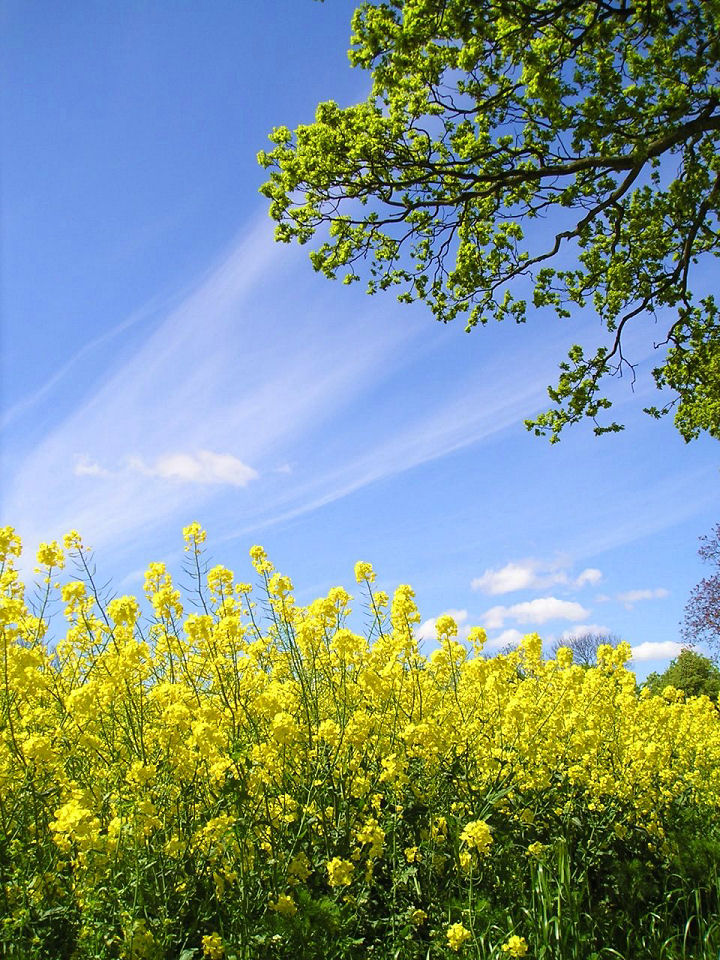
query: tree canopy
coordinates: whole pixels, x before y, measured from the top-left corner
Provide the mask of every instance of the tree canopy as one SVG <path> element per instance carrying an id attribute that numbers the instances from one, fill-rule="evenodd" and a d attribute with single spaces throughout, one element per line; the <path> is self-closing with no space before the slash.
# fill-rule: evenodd
<path id="1" fill-rule="evenodd" d="M 606 645 L 616 648 L 622 640 L 614 634 L 608 635 L 594 631 L 585 631 L 585 632 L 573 635 L 565 640 L 559 640 L 554 643 L 551 649 L 551 656 L 556 657 L 559 650 L 563 648 L 569 648 L 573 654 L 573 663 L 589 668 L 597 664 L 597 657 L 599 646 Z"/>
<path id="2" fill-rule="evenodd" d="M 716 524 L 710 535 L 700 538 L 701 546 L 698 552 L 701 558 L 715 567 L 715 572 L 709 576 L 702 579 L 694 588 L 686 605 L 682 631 L 683 637 L 690 643 L 705 642 L 720 650 L 720 524 Z"/>
<path id="3" fill-rule="evenodd" d="M 372 88 L 365 102 L 343 108 L 331 101 L 319 104 L 313 124 L 272 130 L 273 149 L 259 154 L 259 163 L 271 172 L 261 191 L 268 198 L 278 241 L 318 242 L 310 257 L 316 270 L 352 283 L 364 268 L 369 293 L 397 287 L 400 301 L 424 301 L 439 321 L 464 317 L 467 330 L 492 319 L 524 321 L 530 309 L 524 294 L 529 289 L 533 308 L 550 308 L 564 318 L 589 305 L 603 322 L 599 344 L 573 345 L 549 394 L 553 407 L 525 424 L 555 442 L 566 425 L 591 417 L 596 434 L 623 428 L 607 421 L 606 377 L 635 370 L 627 349 L 627 327 L 646 321 L 648 342 L 660 357 L 653 377 L 663 392 L 660 406 L 645 409 L 657 418 L 674 408 L 676 426 L 687 442 L 705 431 L 720 439 L 720 321 L 717 304 L 701 282 L 702 267 L 720 255 L 720 0 L 377 0 L 360 4 L 353 17 L 350 63 L 371 73 Z"/>
<path id="4" fill-rule="evenodd" d="M 685 692 L 688 697 L 705 695 L 716 701 L 720 690 L 720 669 L 708 658 L 686 647 L 670 664 L 663 674 L 650 673 L 643 685 L 649 688 L 653 694 L 661 694 L 665 687 L 672 686 Z"/>

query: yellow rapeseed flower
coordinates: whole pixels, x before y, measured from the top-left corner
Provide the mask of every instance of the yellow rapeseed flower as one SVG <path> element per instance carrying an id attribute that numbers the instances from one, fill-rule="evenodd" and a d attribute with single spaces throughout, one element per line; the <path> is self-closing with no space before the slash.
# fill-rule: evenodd
<path id="1" fill-rule="evenodd" d="M 297 912 L 298 908 L 292 896 L 284 894 L 280 894 L 277 899 L 277 900 L 269 902 L 269 908 L 274 911 L 284 916 L 293 917 Z"/>
<path id="2" fill-rule="evenodd" d="M 272 563 L 268 559 L 266 552 L 262 546 L 254 545 L 249 551 L 253 566 L 259 574 L 272 572 L 274 568 Z"/>
<path id="3" fill-rule="evenodd" d="M 0 527 L 0 562 L 4 562 L 9 556 L 21 556 L 21 542 L 20 538 L 15 532 L 14 528 L 10 526 Z"/>
<path id="4" fill-rule="evenodd" d="M 436 619 L 435 626 L 436 633 L 439 640 L 444 640 L 457 635 L 458 629 L 457 624 L 451 616 L 446 614 L 440 616 Z"/>
<path id="5" fill-rule="evenodd" d="M 303 882 L 307 880 L 311 872 L 309 859 L 305 853 L 301 850 L 290 862 L 288 866 L 288 872 L 289 876 Z"/>
<path id="6" fill-rule="evenodd" d="M 202 945 L 203 955 L 210 960 L 223 960 L 225 953 L 225 949 L 222 937 L 217 933 L 202 936 Z"/>
<path id="7" fill-rule="evenodd" d="M 335 857 L 326 864 L 329 879 L 328 882 L 331 887 L 347 886 L 351 884 L 354 872 L 354 866 L 351 862 L 338 857 Z"/>
<path id="8" fill-rule="evenodd" d="M 455 952 L 459 951 L 463 944 L 471 937 L 471 933 L 460 923 L 453 923 L 448 929 L 446 934 L 450 948 Z"/>
<path id="9" fill-rule="evenodd" d="M 82 547 L 82 540 L 80 535 L 77 530 L 73 529 L 64 535 L 63 540 L 63 545 L 66 550 L 80 550 Z"/>
<path id="10" fill-rule="evenodd" d="M 528 952 L 528 946 L 525 938 L 517 935 L 512 935 L 507 942 L 503 944 L 501 948 L 504 953 L 513 958 L 519 958 L 525 956 Z"/>
<path id="11" fill-rule="evenodd" d="M 184 550 L 189 551 L 193 549 L 197 552 L 199 546 L 207 541 L 207 533 L 197 521 L 195 521 L 183 528 L 182 534 L 186 545 Z"/>
<path id="12" fill-rule="evenodd" d="M 492 842 L 491 830 L 487 823 L 481 820 L 468 822 L 462 831 L 460 839 L 471 850 L 475 850 L 481 856 L 487 853 Z"/>
<path id="13" fill-rule="evenodd" d="M 360 561 L 355 564 L 354 571 L 355 579 L 358 584 L 360 584 L 364 582 L 371 583 L 375 581 L 376 577 L 371 563 L 362 561 Z"/>
<path id="14" fill-rule="evenodd" d="M 63 569 L 65 565 L 65 557 L 62 549 L 56 541 L 52 541 L 48 543 L 40 543 L 37 552 L 37 562 L 43 567 Z"/>

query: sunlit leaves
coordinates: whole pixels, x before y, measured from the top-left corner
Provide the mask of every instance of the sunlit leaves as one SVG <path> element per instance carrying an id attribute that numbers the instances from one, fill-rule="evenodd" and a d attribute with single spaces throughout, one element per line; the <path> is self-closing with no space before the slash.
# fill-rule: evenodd
<path id="1" fill-rule="evenodd" d="M 661 356 L 654 378 L 670 399 L 649 411 L 657 417 L 674 409 L 676 426 L 686 441 L 705 431 L 717 437 L 718 349 L 713 308 L 692 296 L 708 254 L 717 254 L 720 177 L 720 0 L 631 5 L 553 0 L 530 4 L 460 0 L 394 0 L 360 3 L 352 20 L 351 64 L 372 73 L 372 90 L 366 102 L 342 108 L 332 102 L 320 104 L 313 124 L 273 131 L 274 149 L 258 156 L 270 177 L 263 186 L 280 241 L 320 242 L 310 255 L 315 270 L 352 284 L 365 272 L 369 293 L 394 288 L 401 302 L 424 301 L 439 321 L 463 318 L 468 330 L 491 319 L 525 321 L 528 303 L 515 290 L 522 280 L 533 285 L 533 307 L 550 307 L 563 319 L 592 304 L 608 335 L 561 368 L 560 380 L 550 391 L 552 409 L 527 422 L 528 428 L 556 442 L 567 425 L 589 417 L 598 433 L 620 430 L 620 423 L 605 423 L 607 377 L 634 370 L 635 359 L 623 352 L 627 324 L 658 318 L 666 335 L 657 338 L 653 324 L 646 336 Z M 550 230 L 530 228 L 553 218 Z"/>

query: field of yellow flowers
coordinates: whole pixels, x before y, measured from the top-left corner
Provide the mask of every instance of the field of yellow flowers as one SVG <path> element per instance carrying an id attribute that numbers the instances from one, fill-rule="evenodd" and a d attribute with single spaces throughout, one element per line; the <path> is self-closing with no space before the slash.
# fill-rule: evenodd
<path id="1" fill-rule="evenodd" d="M 714 958 L 720 947 L 720 721 L 715 703 L 668 688 L 658 697 L 639 689 L 628 669 L 629 646 L 602 647 L 594 669 L 573 665 L 569 649 L 544 660 L 540 638 L 528 635 L 516 652 L 485 658 L 480 628 L 461 644 L 451 617 L 438 618 L 436 649 L 423 656 L 414 635 L 419 616 L 410 586 L 400 585 L 391 598 L 375 588 L 371 564 L 356 564 L 357 599 L 340 586 L 303 608 L 294 602 L 292 581 L 275 570 L 260 546 L 250 552 L 261 595 L 222 566 L 206 569 L 203 529 L 194 523 L 185 529 L 187 589 L 183 600 L 163 563 L 149 564 L 143 597 L 106 598 L 98 587 L 91 555 L 76 532 L 39 548 L 37 592 L 31 597 L 18 576 L 21 545 L 12 528 L 0 528 L 0 919 L 0 956 L 9 960 L 197 960 L 507 958 L 546 960 Z M 366 628 L 361 636 L 347 627 L 351 601 L 365 609 Z"/>

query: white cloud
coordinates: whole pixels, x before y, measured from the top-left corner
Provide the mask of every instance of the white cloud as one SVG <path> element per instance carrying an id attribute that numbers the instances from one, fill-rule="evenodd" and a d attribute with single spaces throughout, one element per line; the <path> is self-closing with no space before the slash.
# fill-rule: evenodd
<path id="1" fill-rule="evenodd" d="M 498 629 L 502 627 L 508 614 L 507 612 L 509 608 L 502 606 L 495 606 L 486 611 L 481 617 L 481 622 L 486 630 Z"/>
<path id="2" fill-rule="evenodd" d="M 159 457 L 152 465 L 148 465 L 139 457 L 130 458 L 129 463 L 130 468 L 147 476 L 152 476 L 186 483 L 226 485 L 244 487 L 253 480 L 258 478 L 258 472 L 231 454 L 220 454 L 205 450 L 201 450 L 195 454 L 175 453 Z"/>
<path id="3" fill-rule="evenodd" d="M 519 623 L 540 624 L 552 619 L 580 620 L 586 617 L 589 611 L 577 602 L 561 600 L 554 597 L 545 597 L 514 605 L 509 610 L 512 617 Z"/>
<path id="4" fill-rule="evenodd" d="M 632 662 L 640 662 L 659 659 L 672 659 L 678 656 L 681 652 L 683 648 L 682 644 L 674 641 L 654 642 L 647 641 L 632 647 Z"/>
<path id="5" fill-rule="evenodd" d="M 563 600 L 551 596 L 532 600 L 509 606 L 496 606 L 485 612 L 481 618 L 482 624 L 488 629 L 496 629 L 502 627 L 507 620 L 513 620 L 520 624 L 541 624 L 550 620 L 561 619 L 573 621 L 582 620 L 588 616 L 589 611 L 577 602 Z"/>
<path id="6" fill-rule="evenodd" d="M 528 565 L 509 563 L 504 567 L 497 570 L 488 569 L 479 577 L 472 580 L 471 585 L 472 590 L 480 590 L 491 595 L 509 592 L 529 587 L 535 578 L 534 570 Z"/>
<path id="7" fill-rule="evenodd" d="M 478 590 L 491 595 L 497 595 L 517 591 L 523 589 L 542 589 L 557 584 L 567 582 L 567 574 L 555 564 L 551 564 L 538 560 L 530 559 L 522 562 L 511 562 L 499 569 L 487 569 L 481 576 L 471 580 L 471 589 Z"/>
<path id="8" fill-rule="evenodd" d="M 580 588 L 588 584 L 597 584 L 602 578 L 602 572 L 595 568 L 586 568 L 574 579 L 570 578 L 567 569 L 570 565 L 569 560 L 547 561 L 532 558 L 522 561 L 510 562 L 503 567 L 496 569 L 488 568 L 481 576 L 471 580 L 471 589 L 478 590 L 491 595 L 497 595 L 527 589 L 545 589 L 557 585 L 566 585 Z"/>
<path id="9" fill-rule="evenodd" d="M 458 626 L 458 638 L 462 639 L 467 637 L 471 628 L 467 623 L 468 615 L 468 610 L 449 609 L 444 611 L 436 617 L 424 621 L 415 631 L 416 638 L 419 640 L 429 641 L 437 639 L 436 628 L 436 622 L 439 616 L 451 616 L 455 621 Z"/>
<path id="10" fill-rule="evenodd" d="M 436 635 L 435 628 L 436 618 L 429 618 L 421 623 L 421 624 L 415 631 L 415 636 L 418 641 L 429 641 L 435 639 Z"/>
<path id="11" fill-rule="evenodd" d="M 634 604 L 640 601 L 656 599 L 660 599 L 669 596 L 669 591 L 664 588 L 656 588 L 652 589 L 640 589 L 623 592 L 617 595 L 617 600 L 624 604 L 625 608 L 629 610 L 633 608 Z"/>
<path id="12" fill-rule="evenodd" d="M 110 471 L 100 465 L 87 456 L 83 455 L 77 458 L 74 470 L 75 476 L 99 476 L 106 477 L 110 475 Z"/>
<path id="13" fill-rule="evenodd" d="M 598 568 L 585 568 L 574 581 L 574 585 L 579 588 L 587 584 L 596 584 L 602 580 L 603 574 Z"/>

